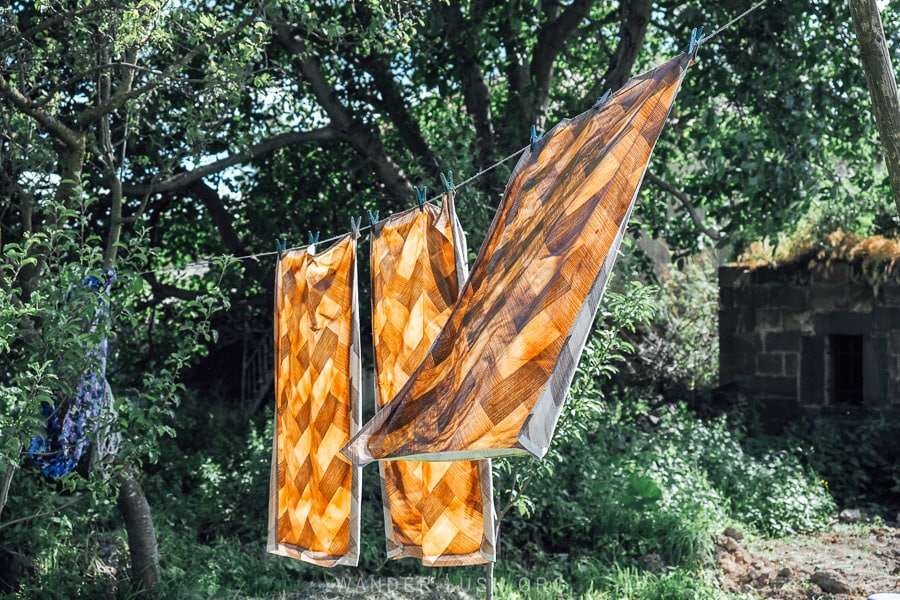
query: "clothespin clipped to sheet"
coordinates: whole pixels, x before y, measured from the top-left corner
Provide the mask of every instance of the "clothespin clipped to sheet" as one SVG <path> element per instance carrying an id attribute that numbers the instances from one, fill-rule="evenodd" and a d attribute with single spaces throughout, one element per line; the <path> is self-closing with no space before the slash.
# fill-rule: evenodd
<path id="1" fill-rule="evenodd" d="M 308 244 L 312 246 L 318 245 L 320 234 L 319 230 L 315 234 L 315 235 L 311 232 L 313 231 L 308 231 Z"/>
<path id="2" fill-rule="evenodd" d="M 594 109 L 598 109 L 606 105 L 609 101 L 611 96 L 612 90 L 608 89 L 598 100 L 592 107 Z"/>
<path id="3" fill-rule="evenodd" d="M 530 138 L 530 149 L 532 153 L 535 148 L 536 143 L 542 138 L 544 132 L 538 132 L 535 125 L 531 125 Z"/>
<path id="4" fill-rule="evenodd" d="M 695 56 L 699 48 L 700 43 L 702 39 L 703 27 L 701 27 L 692 29 L 690 40 L 686 52 L 687 53 Z"/>
<path id="5" fill-rule="evenodd" d="M 287 249 L 287 244 L 286 240 L 282 241 L 276 238 L 275 243 L 278 260 L 281 260 L 284 253 Z"/>
<path id="6" fill-rule="evenodd" d="M 443 172 L 439 175 L 444 188 L 445 192 L 449 192 L 454 190 L 455 186 L 452 171 L 448 170 L 446 176 Z"/>
<path id="7" fill-rule="evenodd" d="M 354 239 L 358 239 L 362 220 L 362 216 L 356 218 L 352 216 L 350 217 L 351 223 L 351 231 Z"/>
<path id="8" fill-rule="evenodd" d="M 427 200 L 427 187 L 423 186 L 421 189 L 415 186 L 414 185 L 414 189 L 416 194 L 416 198 L 420 212 L 424 212 L 424 204 Z"/>
<path id="9" fill-rule="evenodd" d="M 368 214 L 370 222 L 370 225 L 374 227 L 374 226 L 379 220 L 379 211 L 375 209 L 374 213 L 370 210 L 367 209 Z"/>

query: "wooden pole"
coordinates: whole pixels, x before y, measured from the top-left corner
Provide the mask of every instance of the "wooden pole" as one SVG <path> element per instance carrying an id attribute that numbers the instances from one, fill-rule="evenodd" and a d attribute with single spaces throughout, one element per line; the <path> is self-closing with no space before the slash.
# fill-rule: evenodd
<path id="1" fill-rule="evenodd" d="M 880 16 L 875 0 L 848 0 L 853 21 L 860 47 L 862 60 L 868 87 L 872 101 L 876 124 L 885 153 L 885 160 L 895 201 L 900 213 L 900 104 L 895 76 L 893 70 Z"/>

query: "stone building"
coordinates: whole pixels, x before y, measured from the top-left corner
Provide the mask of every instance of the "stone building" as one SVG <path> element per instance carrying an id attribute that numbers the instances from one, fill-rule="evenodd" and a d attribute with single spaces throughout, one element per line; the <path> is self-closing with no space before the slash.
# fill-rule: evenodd
<path id="1" fill-rule="evenodd" d="M 884 414 L 892 423 L 900 423 L 900 279 L 892 269 L 873 269 L 872 263 L 859 260 L 831 259 L 819 261 L 801 260 L 778 266 L 729 265 L 719 268 L 720 385 L 738 389 L 758 406 L 765 421 L 776 428 L 799 416 Z"/>

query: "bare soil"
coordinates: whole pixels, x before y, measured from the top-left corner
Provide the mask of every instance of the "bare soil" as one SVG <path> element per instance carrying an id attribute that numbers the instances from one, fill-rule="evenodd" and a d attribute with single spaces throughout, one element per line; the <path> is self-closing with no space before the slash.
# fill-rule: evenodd
<path id="1" fill-rule="evenodd" d="M 864 599 L 875 593 L 893 592 L 900 593 L 900 529 L 885 525 L 834 524 L 825 531 L 805 536 L 795 536 L 779 540 L 755 540 L 745 543 L 738 532 L 730 530 L 716 539 L 716 560 L 723 577 L 723 590 L 730 592 L 750 593 L 758 598 L 776 598 L 784 600 L 833 599 Z"/>

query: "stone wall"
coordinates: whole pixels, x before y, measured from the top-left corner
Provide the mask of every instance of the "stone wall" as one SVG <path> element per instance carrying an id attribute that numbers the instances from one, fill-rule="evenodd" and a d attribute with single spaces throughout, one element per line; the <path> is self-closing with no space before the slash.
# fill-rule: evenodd
<path id="1" fill-rule="evenodd" d="M 866 281 L 859 265 L 836 262 L 829 266 L 819 265 L 809 268 L 798 265 L 750 269 L 742 266 L 726 266 L 719 269 L 720 303 L 719 307 L 720 385 L 735 385 L 761 407 L 764 415 L 776 426 L 805 413 L 852 412 L 889 412 L 895 419 L 900 413 L 900 284 L 892 282 L 875 289 Z M 849 406 L 832 401 L 829 380 L 834 364 L 829 352 L 835 335 L 861 336 L 863 361 L 862 376 L 864 400 L 860 405 Z"/>

